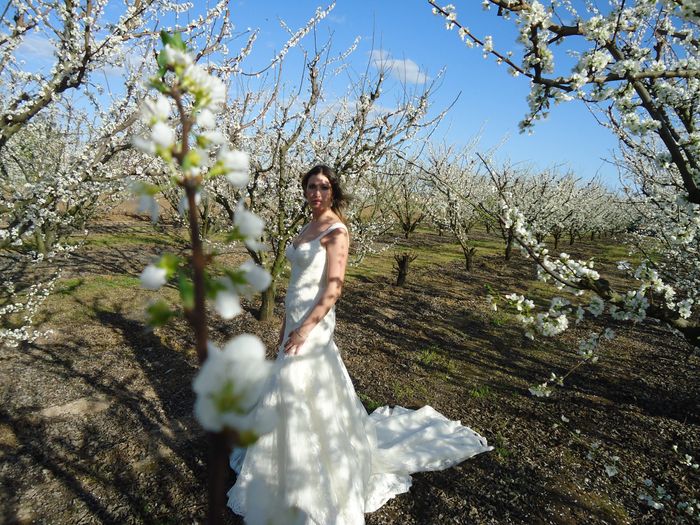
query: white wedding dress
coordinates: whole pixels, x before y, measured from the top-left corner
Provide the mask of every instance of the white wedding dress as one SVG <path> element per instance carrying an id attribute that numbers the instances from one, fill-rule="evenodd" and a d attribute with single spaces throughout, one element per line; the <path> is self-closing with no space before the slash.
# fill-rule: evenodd
<path id="1" fill-rule="evenodd" d="M 334 307 L 313 329 L 297 356 L 286 356 L 280 346 L 277 361 L 278 367 L 270 379 L 258 407 L 277 412 L 276 428 L 247 449 L 238 449 L 232 454 L 231 465 L 239 474 L 236 483 L 229 492 L 229 507 L 238 514 L 246 515 L 247 492 L 253 483 L 257 487 L 255 497 L 266 499 L 266 504 L 299 508 L 306 514 L 303 523 L 321 525 L 364 524 L 364 513 L 374 511 L 395 495 L 409 490 L 412 472 L 444 469 L 491 448 L 483 437 L 458 422 L 449 420 L 429 406 L 414 411 L 400 407 L 382 407 L 368 415 L 357 395 L 334 342 L 335 312 Z M 287 248 L 286 254 L 293 267 L 285 301 L 286 313 L 285 341 L 290 332 L 299 326 L 310 309 L 317 303 L 326 282 L 326 251 L 319 240 L 333 229 L 346 227 L 337 222 L 314 240 Z"/>

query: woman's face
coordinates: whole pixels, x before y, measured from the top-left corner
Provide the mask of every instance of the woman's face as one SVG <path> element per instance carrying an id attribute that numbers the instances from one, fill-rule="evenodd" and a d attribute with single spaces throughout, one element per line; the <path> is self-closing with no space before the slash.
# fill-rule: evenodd
<path id="1" fill-rule="evenodd" d="M 331 183 L 325 175 L 318 173 L 310 176 L 307 182 L 305 193 L 306 200 L 312 210 L 322 210 L 331 208 L 333 196 Z"/>

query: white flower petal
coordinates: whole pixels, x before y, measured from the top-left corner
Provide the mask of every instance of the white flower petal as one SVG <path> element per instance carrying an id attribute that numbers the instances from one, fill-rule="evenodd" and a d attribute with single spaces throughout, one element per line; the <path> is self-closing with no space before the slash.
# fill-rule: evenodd
<path id="1" fill-rule="evenodd" d="M 166 283 L 167 273 L 165 269 L 156 266 L 152 264 L 145 267 L 140 276 L 140 280 L 142 287 L 151 290 L 157 290 Z"/>
<path id="2" fill-rule="evenodd" d="M 158 122 L 153 125 L 151 132 L 151 137 L 153 141 L 156 144 L 164 148 L 170 148 L 174 144 L 175 138 L 175 131 L 168 125 L 163 122 Z"/>
<path id="3" fill-rule="evenodd" d="M 233 186 L 237 188 L 242 188 L 246 186 L 249 180 L 249 176 L 248 172 L 238 171 L 231 171 L 226 174 L 226 178 L 229 183 Z"/>
<path id="4" fill-rule="evenodd" d="M 249 285 L 257 292 L 261 292 L 268 288 L 271 282 L 271 275 L 267 270 L 251 261 L 247 261 L 240 266 L 240 269 L 245 272 L 245 277 Z"/>
<path id="5" fill-rule="evenodd" d="M 262 236 L 265 224 L 264 220 L 240 206 L 235 213 L 234 220 L 234 224 L 238 229 L 239 232 L 245 237 L 253 240 L 258 239 Z"/>
<path id="6" fill-rule="evenodd" d="M 198 113 L 196 117 L 196 121 L 197 125 L 204 129 L 212 129 L 216 127 L 216 122 L 215 117 L 213 112 L 205 108 Z"/>
<path id="7" fill-rule="evenodd" d="M 219 430 L 225 426 L 247 431 L 251 430 L 258 435 L 271 428 L 269 419 L 266 415 L 259 420 L 257 414 L 250 412 L 256 405 L 272 369 L 272 364 L 265 360 L 265 348 L 258 337 L 247 334 L 243 334 L 228 342 L 221 351 L 215 348 L 210 348 L 208 358 L 202 366 L 193 383 L 193 388 L 197 395 L 195 414 L 202 425 L 209 430 Z"/>
<path id="8" fill-rule="evenodd" d="M 149 155 L 154 155 L 156 151 L 155 144 L 152 140 L 144 138 L 139 136 L 132 137 L 132 145 L 140 151 Z"/>
<path id="9" fill-rule="evenodd" d="M 236 187 L 244 187 L 248 182 L 250 166 L 249 156 L 247 152 L 235 150 L 222 149 L 219 154 L 218 159 L 226 172 L 226 177 L 229 182 Z"/>
<path id="10" fill-rule="evenodd" d="M 242 310 L 239 296 L 234 291 L 226 290 L 220 290 L 217 294 L 215 299 L 214 306 L 217 312 L 224 319 L 229 320 L 240 314 Z"/>

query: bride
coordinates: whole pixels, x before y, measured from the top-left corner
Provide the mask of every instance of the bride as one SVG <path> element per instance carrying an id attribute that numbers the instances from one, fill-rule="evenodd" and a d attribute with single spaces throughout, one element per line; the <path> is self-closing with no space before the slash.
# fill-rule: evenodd
<path id="1" fill-rule="evenodd" d="M 285 317 L 280 334 L 277 372 L 272 375 L 258 406 L 277 413 L 276 427 L 247 449 L 238 449 L 232 454 L 231 465 L 239 475 L 229 494 L 229 505 L 236 514 L 246 515 L 251 523 L 254 515 L 266 515 L 261 522 L 274 522 L 274 508 L 295 509 L 299 523 L 323 525 L 364 524 L 364 513 L 375 511 L 395 495 L 410 490 L 412 472 L 445 469 L 481 452 L 491 450 L 484 438 L 458 422 L 449 420 L 429 406 L 414 411 L 399 407 L 382 407 L 368 415 L 359 399 L 333 340 L 335 324 L 335 304 L 341 293 L 348 255 L 349 235 L 341 213 L 347 201 L 335 173 L 327 166 L 317 165 L 304 175 L 301 185 L 313 218 L 285 250 L 292 269 L 285 302 Z"/>

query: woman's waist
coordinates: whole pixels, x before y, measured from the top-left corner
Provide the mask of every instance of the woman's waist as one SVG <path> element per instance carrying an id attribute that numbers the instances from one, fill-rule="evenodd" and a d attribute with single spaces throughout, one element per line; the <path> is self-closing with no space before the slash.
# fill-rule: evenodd
<path id="1" fill-rule="evenodd" d="M 285 308 L 300 308 L 304 309 L 317 303 L 320 296 L 320 291 L 317 289 L 311 290 L 307 287 L 300 286 L 298 287 L 289 287 L 286 292 L 285 301 Z"/>

